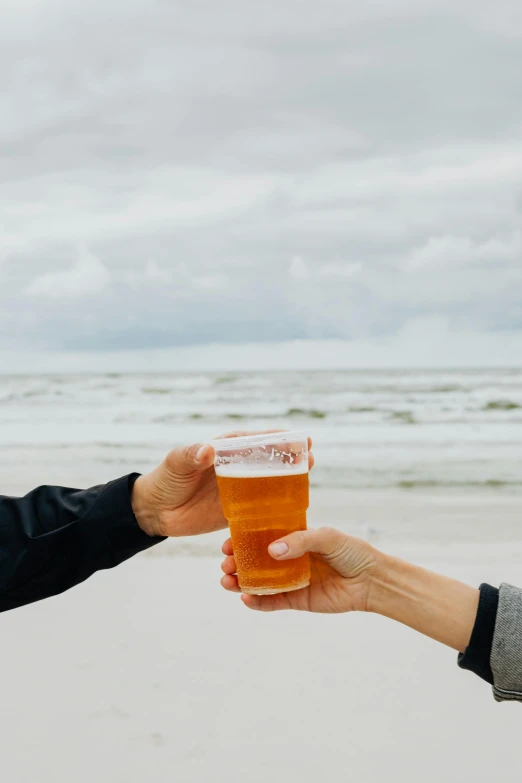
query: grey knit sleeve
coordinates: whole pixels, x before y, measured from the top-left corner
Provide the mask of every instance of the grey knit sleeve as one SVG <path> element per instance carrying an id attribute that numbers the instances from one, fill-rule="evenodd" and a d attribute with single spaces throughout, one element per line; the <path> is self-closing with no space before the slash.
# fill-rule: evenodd
<path id="1" fill-rule="evenodd" d="M 522 590 L 507 584 L 502 584 L 499 593 L 499 601 L 491 654 L 491 666 L 494 681 L 493 690 L 494 696 L 497 701 L 522 701 Z"/>

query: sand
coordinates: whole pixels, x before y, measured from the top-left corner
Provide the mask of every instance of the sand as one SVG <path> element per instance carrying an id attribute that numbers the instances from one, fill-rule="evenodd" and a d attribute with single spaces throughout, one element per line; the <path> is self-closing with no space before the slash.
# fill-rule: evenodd
<path id="1" fill-rule="evenodd" d="M 2 615 L 1 778 L 6 783 L 132 783 L 158 781 L 245 783 L 335 781 L 392 781 L 409 782 L 521 781 L 520 734 L 521 705 L 494 703 L 489 686 L 456 666 L 456 654 L 381 617 L 357 615 L 326 616 L 286 613 L 267 615 L 248 612 L 237 597 L 219 589 L 221 533 L 198 541 L 169 542 L 109 572 L 101 573 L 63 596 Z M 311 521 L 339 525 L 370 537 L 377 544 L 471 583 L 509 581 L 522 584 L 522 497 L 503 495 L 439 497 L 412 493 L 373 494 L 315 493 Z"/>

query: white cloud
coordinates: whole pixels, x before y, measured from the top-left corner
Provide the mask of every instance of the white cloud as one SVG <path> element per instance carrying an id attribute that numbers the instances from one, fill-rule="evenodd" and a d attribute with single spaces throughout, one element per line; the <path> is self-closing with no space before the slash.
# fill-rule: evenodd
<path id="1" fill-rule="evenodd" d="M 223 286 L 225 282 L 225 278 L 223 276 L 215 275 L 211 275 L 207 276 L 197 277 L 193 280 L 194 285 L 202 289 L 214 289 L 219 288 Z"/>
<path id="2" fill-rule="evenodd" d="M 143 269 L 138 271 L 130 271 L 124 275 L 124 281 L 133 288 L 137 289 L 144 285 L 159 285 L 168 282 L 171 278 L 169 270 L 160 266 L 153 260 L 148 260 Z"/>
<path id="3" fill-rule="evenodd" d="M 360 262 L 346 262 L 344 263 L 332 263 L 323 265 L 319 270 L 319 274 L 324 278 L 329 278 L 333 279 L 338 278 L 352 278 L 362 272 L 363 267 Z"/>
<path id="4" fill-rule="evenodd" d="M 15 253 L 24 252 L 28 247 L 28 242 L 24 236 L 7 230 L 4 225 L 0 224 L 0 264 L 5 260 Z"/>
<path id="5" fill-rule="evenodd" d="M 149 260 L 145 266 L 144 274 L 146 279 L 154 281 L 162 281 L 167 282 L 170 277 L 168 270 L 159 266 L 154 260 Z"/>
<path id="6" fill-rule="evenodd" d="M 309 272 L 306 264 L 302 258 L 296 256 L 291 261 L 289 273 L 291 277 L 298 279 L 309 279 Z"/>
<path id="7" fill-rule="evenodd" d="M 111 278 L 109 273 L 101 261 L 86 249 L 81 249 L 78 257 L 71 267 L 63 271 L 49 272 L 37 277 L 30 283 L 25 292 L 27 296 L 57 299 L 66 298 L 79 298 L 98 293 L 107 286 Z"/>
<path id="8" fill-rule="evenodd" d="M 178 166 L 163 165 L 160 170 L 138 173 L 125 170 L 101 174 L 79 166 L 72 180 L 64 177 L 62 171 L 40 177 L 35 174 L 2 185 L 0 196 L 0 210 L 7 229 L 22 222 L 24 234 L 33 244 L 45 248 L 57 243 L 69 244 L 110 241 L 173 230 L 197 231 L 231 221 L 237 221 L 260 201 L 268 197 L 281 178 L 263 175 L 239 176 L 229 172 L 205 170 L 194 164 L 183 164 Z"/>
<path id="9" fill-rule="evenodd" d="M 405 260 L 403 265 L 406 270 L 415 270 L 430 267 L 436 267 L 440 270 L 447 266 L 464 265 L 482 261 L 494 262 L 520 260 L 522 269 L 522 234 L 518 231 L 512 235 L 502 239 L 494 237 L 482 242 L 474 242 L 468 237 L 450 235 L 446 236 L 432 237 L 422 246 L 413 250 Z"/>

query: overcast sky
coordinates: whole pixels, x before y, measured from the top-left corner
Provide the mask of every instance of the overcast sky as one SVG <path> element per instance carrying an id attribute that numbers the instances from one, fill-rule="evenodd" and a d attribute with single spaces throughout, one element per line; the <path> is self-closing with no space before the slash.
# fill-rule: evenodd
<path id="1" fill-rule="evenodd" d="M 379 0 L 356 3 L 333 0 L 0 0 L 0 349 L 89 351 L 156 348 L 194 344 L 306 339 L 376 340 L 410 332 L 424 322 L 444 334 L 522 334 L 522 9 L 521 0 Z"/>

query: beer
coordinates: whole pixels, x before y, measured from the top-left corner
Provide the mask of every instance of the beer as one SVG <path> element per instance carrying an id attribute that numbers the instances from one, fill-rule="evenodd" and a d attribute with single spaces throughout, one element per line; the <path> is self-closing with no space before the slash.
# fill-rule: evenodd
<path id="1" fill-rule="evenodd" d="M 216 466 L 217 478 L 224 514 L 229 522 L 237 568 L 239 586 L 245 593 L 258 594 L 273 594 L 307 587 L 310 581 L 310 567 L 308 555 L 289 561 L 276 561 L 268 553 L 269 544 L 292 532 L 306 529 L 306 513 L 309 503 L 308 464 L 302 461 L 271 468 L 267 465 L 258 468 L 256 464 Z"/>

